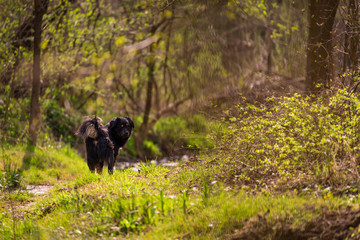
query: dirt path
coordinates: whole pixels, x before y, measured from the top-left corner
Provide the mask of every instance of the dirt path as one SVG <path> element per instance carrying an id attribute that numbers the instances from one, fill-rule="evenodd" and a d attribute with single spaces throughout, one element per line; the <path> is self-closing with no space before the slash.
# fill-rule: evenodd
<path id="1" fill-rule="evenodd" d="M 28 185 L 25 190 L 26 191 L 35 195 L 41 195 L 39 196 L 47 194 L 53 187 L 52 185 Z"/>
<path id="2" fill-rule="evenodd" d="M 2 209 L 8 209 L 12 216 L 16 218 L 18 218 L 22 217 L 26 214 L 28 209 L 32 206 L 36 204 L 36 201 L 40 198 L 44 197 L 53 187 L 52 185 L 29 185 L 24 189 L 18 189 L 11 192 L 9 193 L 15 193 L 27 192 L 34 195 L 30 201 L 15 201 L 10 198 L 9 199 L 4 201 L 3 204 Z M 5 196 L 6 198 L 6 194 L 5 192 Z"/>

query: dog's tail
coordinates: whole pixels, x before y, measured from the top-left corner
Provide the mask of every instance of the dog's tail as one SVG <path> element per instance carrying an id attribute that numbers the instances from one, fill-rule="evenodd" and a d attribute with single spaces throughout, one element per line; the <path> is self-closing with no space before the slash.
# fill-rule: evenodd
<path id="1" fill-rule="evenodd" d="M 84 122 L 83 122 L 75 133 L 76 136 L 79 136 L 84 138 L 90 138 L 95 139 L 99 137 L 100 130 L 103 126 L 101 122 L 102 120 L 98 117 L 91 118 L 87 116 Z"/>

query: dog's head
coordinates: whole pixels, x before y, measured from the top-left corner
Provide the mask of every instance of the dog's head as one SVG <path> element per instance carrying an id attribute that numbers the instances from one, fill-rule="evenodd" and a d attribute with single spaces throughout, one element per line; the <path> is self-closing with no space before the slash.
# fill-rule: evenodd
<path id="1" fill-rule="evenodd" d="M 115 136 L 122 139 L 126 139 L 130 137 L 133 127 L 134 129 L 134 124 L 131 118 L 129 117 L 117 117 L 113 119 L 107 124 L 107 126 L 110 133 L 117 135 Z"/>

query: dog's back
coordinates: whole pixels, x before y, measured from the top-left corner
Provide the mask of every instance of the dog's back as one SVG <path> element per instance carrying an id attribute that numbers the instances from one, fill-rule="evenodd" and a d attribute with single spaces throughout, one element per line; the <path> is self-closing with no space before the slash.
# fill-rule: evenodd
<path id="1" fill-rule="evenodd" d="M 91 118 L 87 116 L 85 120 L 80 126 L 74 135 L 82 137 L 85 139 L 89 137 L 90 138 L 94 139 L 98 138 L 98 134 L 99 130 L 100 129 L 104 126 L 101 123 L 102 120 L 101 119 L 97 117 Z"/>

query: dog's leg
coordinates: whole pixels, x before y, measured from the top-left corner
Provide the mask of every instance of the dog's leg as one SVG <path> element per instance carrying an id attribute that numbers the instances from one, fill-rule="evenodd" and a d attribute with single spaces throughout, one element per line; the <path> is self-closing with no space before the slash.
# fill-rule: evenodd
<path id="1" fill-rule="evenodd" d="M 88 155 L 87 158 L 87 164 L 89 168 L 89 170 L 93 173 L 95 172 L 96 168 L 96 162 L 97 162 L 96 158 L 93 157 L 95 156 Z"/>
<path id="2" fill-rule="evenodd" d="M 114 161 L 115 161 L 119 151 L 120 147 L 118 146 L 114 146 Z"/>
<path id="3" fill-rule="evenodd" d="M 99 164 L 96 164 L 95 168 L 95 172 L 100 175 L 102 174 L 103 167 L 104 163 L 104 160 L 100 159 L 98 163 Z"/>
<path id="4" fill-rule="evenodd" d="M 115 161 L 113 156 L 110 156 L 108 160 L 108 170 L 109 174 L 113 174 L 113 170 L 115 162 Z"/>
<path id="5" fill-rule="evenodd" d="M 95 171 L 95 167 L 91 166 L 89 166 L 89 169 L 91 173 L 94 173 Z"/>
<path id="6" fill-rule="evenodd" d="M 89 169 L 93 174 L 95 172 L 96 164 L 97 166 L 99 159 L 98 161 L 98 157 L 95 147 L 96 149 L 96 141 L 92 140 L 94 139 L 87 138 L 85 142 L 86 146 L 86 158 Z"/>
<path id="7" fill-rule="evenodd" d="M 95 173 L 101 175 L 102 173 L 103 165 L 102 167 L 99 163 L 95 168 Z"/>

